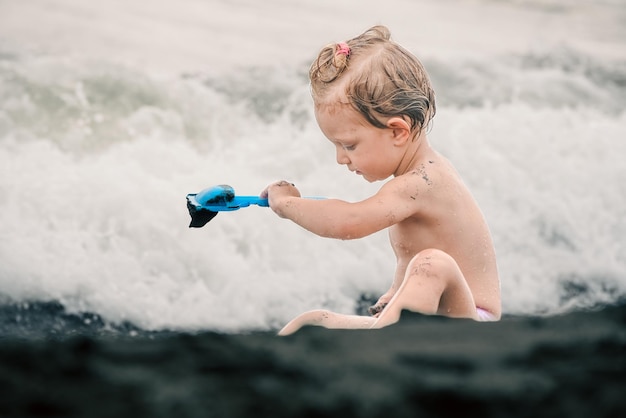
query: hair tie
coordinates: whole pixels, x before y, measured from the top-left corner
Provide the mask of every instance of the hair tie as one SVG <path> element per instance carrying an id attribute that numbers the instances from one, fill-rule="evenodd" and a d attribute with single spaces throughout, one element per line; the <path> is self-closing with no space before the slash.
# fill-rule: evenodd
<path id="1" fill-rule="evenodd" d="M 350 54 L 351 50 L 347 43 L 343 42 L 337 44 L 337 49 L 336 54 L 341 54 L 346 56 L 347 58 Z"/>

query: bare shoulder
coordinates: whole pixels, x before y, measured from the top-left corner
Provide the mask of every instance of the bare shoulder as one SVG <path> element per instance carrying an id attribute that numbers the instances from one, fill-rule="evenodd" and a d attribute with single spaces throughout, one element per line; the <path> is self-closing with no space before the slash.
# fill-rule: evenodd
<path id="1" fill-rule="evenodd" d="M 413 209 L 419 212 L 421 207 L 432 204 L 432 200 L 448 200 L 447 196 L 452 192 L 465 187 L 460 177 L 450 162 L 442 157 L 438 156 L 437 158 L 426 159 L 415 164 L 413 168 L 406 173 L 391 180 L 381 188 L 380 194 L 389 198 L 410 203 L 414 201 L 415 205 Z"/>
<path id="2" fill-rule="evenodd" d="M 426 171 L 416 169 L 400 176 L 395 177 L 383 185 L 373 198 L 385 203 L 391 210 L 407 208 L 411 213 L 417 210 L 424 195 L 431 190 L 433 184 Z"/>

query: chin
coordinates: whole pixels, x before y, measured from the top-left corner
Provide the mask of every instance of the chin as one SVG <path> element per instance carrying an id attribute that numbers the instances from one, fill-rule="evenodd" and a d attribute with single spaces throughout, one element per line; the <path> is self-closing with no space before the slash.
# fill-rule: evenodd
<path id="1" fill-rule="evenodd" d="M 385 179 L 377 178 L 373 178 L 370 176 L 361 172 L 354 172 L 359 176 L 360 176 L 369 183 L 373 183 Z"/>

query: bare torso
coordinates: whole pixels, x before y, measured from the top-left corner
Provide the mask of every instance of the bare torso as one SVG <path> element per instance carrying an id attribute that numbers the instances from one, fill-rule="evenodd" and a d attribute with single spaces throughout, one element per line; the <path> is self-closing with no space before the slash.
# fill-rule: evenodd
<path id="1" fill-rule="evenodd" d="M 431 248 L 442 250 L 454 258 L 461 270 L 473 295 L 477 307 L 487 310 L 496 316 L 500 317 L 500 287 L 492 238 L 482 213 L 473 197 L 451 164 L 443 157 L 434 151 L 415 163 L 413 170 L 403 175 L 405 183 L 402 187 L 410 187 L 416 190 L 415 200 L 419 200 L 417 213 L 389 227 L 389 236 L 397 261 L 397 266 L 394 279 L 394 286 L 398 286 L 402 281 L 408 264 L 415 255 L 423 250 Z"/>

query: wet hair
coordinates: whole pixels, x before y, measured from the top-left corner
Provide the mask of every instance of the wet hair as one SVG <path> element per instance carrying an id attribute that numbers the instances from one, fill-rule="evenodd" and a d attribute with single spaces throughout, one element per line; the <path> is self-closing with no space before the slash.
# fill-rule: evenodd
<path id="1" fill-rule="evenodd" d="M 358 36 L 343 43 L 328 45 L 321 50 L 317 58 L 312 64 L 309 73 L 312 95 L 316 104 L 323 104 L 325 99 L 329 98 L 331 92 L 340 94 L 339 98 L 344 99 L 369 122 L 375 127 L 382 128 L 387 126 L 378 118 L 383 117 L 404 116 L 410 119 L 411 129 L 420 132 L 432 119 L 436 113 L 435 96 L 425 69 L 416 57 L 391 39 L 389 30 L 384 26 L 374 26 Z M 344 91 L 334 91 L 338 87 L 342 87 Z M 349 48 L 347 54 L 345 47 L 346 43 Z"/>

